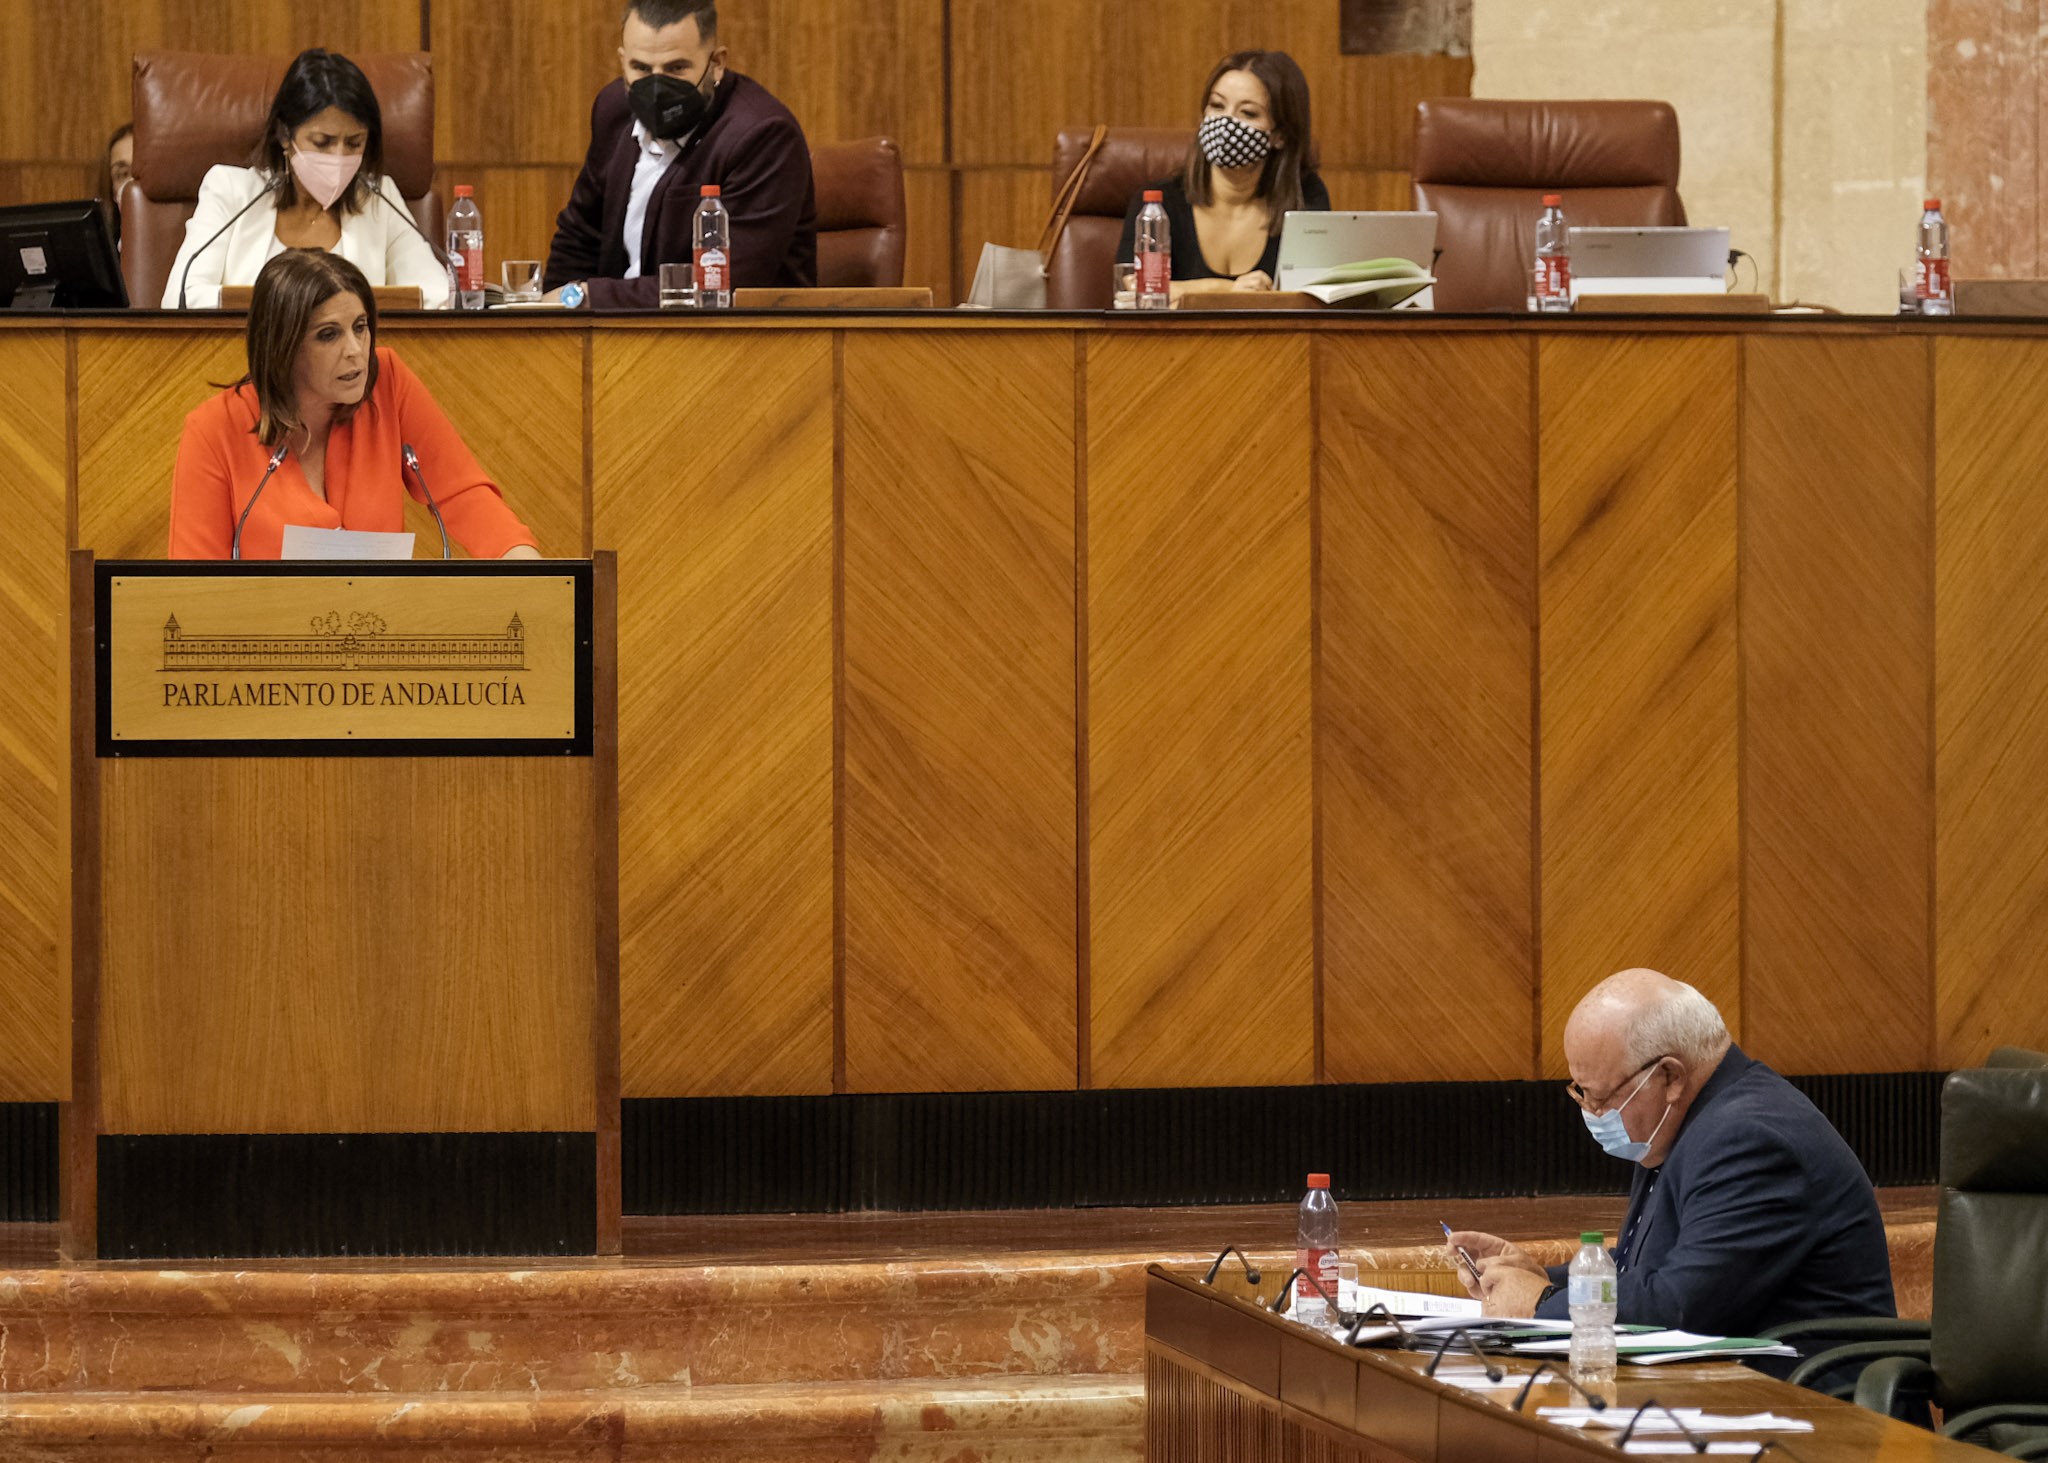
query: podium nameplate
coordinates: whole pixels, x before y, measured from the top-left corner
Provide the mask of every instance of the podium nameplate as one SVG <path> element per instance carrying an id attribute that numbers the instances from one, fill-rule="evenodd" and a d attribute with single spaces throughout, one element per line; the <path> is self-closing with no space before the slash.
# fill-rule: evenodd
<path id="1" fill-rule="evenodd" d="M 587 562 L 555 563 L 226 564 L 106 563 L 96 565 L 97 752 L 103 757 L 207 755 L 590 755 L 591 579 Z"/>

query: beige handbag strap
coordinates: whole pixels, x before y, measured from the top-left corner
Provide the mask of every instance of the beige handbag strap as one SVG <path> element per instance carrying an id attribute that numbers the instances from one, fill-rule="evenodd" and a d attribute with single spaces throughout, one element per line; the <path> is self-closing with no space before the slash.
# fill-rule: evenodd
<path id="1" fill-rule="evenodd" d="M 1049 267 L 1052 255 L 1075 208 L 1093 162 L 1104 144 L 1108 129 L 1106 125 L 1097 125 L 1094 130 L 1088 147 L 1083 156 L 1056 193 L 1051 216 L 1041 234 L 1037 249 L 1042 260 Z"/>

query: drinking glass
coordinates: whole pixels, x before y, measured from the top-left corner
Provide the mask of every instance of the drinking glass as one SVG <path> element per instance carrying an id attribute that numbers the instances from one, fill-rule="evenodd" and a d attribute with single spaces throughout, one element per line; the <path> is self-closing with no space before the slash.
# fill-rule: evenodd
<path id="1" fill-rule="evenodd" d="M 507 303 L 530 303 L 539 301 L 542 293 L 543 264 L 536 260 L 506 260 L 501 266 L 501 279 Z"/>
<path id="2" fill-rule="evenodd" d="M 696 301 L 693 264 L 687 262 L 675 263 L 664 263 L 659 266 L 659 305 L 663 310 L 694 308 Z"/>
<path id="3" fill-rule="evenodd" d="M 1118 262 L 1113 265 L 1113 308 L 1119 310 L 1136 310 L 1136 288 L 1137 266 L 1131 262 Z"/>

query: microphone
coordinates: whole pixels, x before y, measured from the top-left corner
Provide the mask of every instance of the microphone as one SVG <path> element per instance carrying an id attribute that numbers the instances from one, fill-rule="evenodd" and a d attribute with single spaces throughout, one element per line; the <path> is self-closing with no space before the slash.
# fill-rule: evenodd
<path id="1" fill-rule="evenodd" d="M 426 244 L 437 263 L 444 265 L 448 262 L 443 249 L 435 245 L 418 225 L 409 208 L 392 204 L 391 200 L 381 191 L 384 179 L 380 176 L 377 180 L 377 186 L 371 190 L 373 196 L 398 215 L 411 230 Z"/>
<path id="2" fill-rule="evenodd" d="M 1203 1285 L 1212 1285 L 1225 1259 L 1235 1252 L 1241 1264 L 1246 1281 L 1255 1288 L 1259 1285 L 1261 1278 L 1260 1273 L 1239 1248 L 1233 1245 L 1226 1245 L 1209 1268 L 1202 1280 Z"/>
<path id="3" fill-rule="evenodd" d="M 419 461 L 411 443 L 403 443 L 402 454 L 405 467 L 410 471 L 422 490 L 439 530 L 442 543 L 444 560 L 453 558 L 445 522 L 420 468 Z"/>
<path id="4" fill-rule="evenodd" d="M 1515 1411 L 1520 1412 L 1536 1382 L 1546 1371 L 1560 1380 L 1573 1392 L 1585 1399 L 1592 1411 L 1601 1413 L 1608 1405 L 1606 1399 L 1586 1391 L 1573 1381 L 1567 1370 L 1550 1361 L 1544 1361 L 1536 1367 L 1518 1393 L 1512 1406 Z"/>
<path id="5" fill-rule="evenodd" d="M 1405 1345 L 1413 1341 L 1415 1335 L 1382 1303 L 1376 1302 L 1357 1315 L 1343 1341 L 1346 1346 L 1355 1345 L 1358 1336 L 1368 1323 L 1376 1321 L 1389 1326 L 1395 1331 Z"/>
<path id="6" fill-rule="evenodd" d="M 1331 1308 L 1333 1315 L 1338 1311 L 1338 1302 L 1323 1285 L 1319 1278 L 1304 1269 L 1296 1268 L 1283 1283 L 1270 1308 L 1275 1315 L 1285 1314 L 1291 1305 L 1294 1282 L 1298 1279 L 1306 1279 L 1313 1288 Z"/>
<path id="7" fill-rule="evenodd" d="M 199 257 L 233 227 L 235 223 L 259 202 L 277 190 L 282 180 L 281 175 L 268 181 L 261 190 L 247 202 L 189 258 L 180 279 L 177 309 L 187 309 L 187 292 L 190 274 Z"/>
<path id="8" fill-rule="evenodd" d="M 1637 1408 L 1628 1425 L 1623 1430 L 1615 1445 L 1618 1451 L 1626 1452 L 1628 1442 L 1647 1413 L 1654 1408 L 1670 1420 L 1696 1454 L 1704 1454 L 1708 1449 L 1704 1439 L 1690 1429 L 1670 1409 L 1651 1398 Z"/>
<path id="9" fill-rule="evenodd" d="M 1489 1382 L 1499 1383 L 1505 1375 L 1501 1368 L 1495 1364 L 1475 1341 L 1467 1329 L 1461 1327 L 1444 1335 L 1431 1359 L 1424 1367 L 1424 1375 L 1433 1379 L 1452 1342 L 1459 1341 L 1479 1362 Z"/>
<path id="10" fill-rule="evenodd" d="M 240 549 L 245 525 L 256 502 L 271 478 L 279 468 L 289 449 L 289 437 L 277 446 L 270 458 L 262 479 L 238 519 L 232 540 L 231 559 L 238 562 L 241 558 Z"/>

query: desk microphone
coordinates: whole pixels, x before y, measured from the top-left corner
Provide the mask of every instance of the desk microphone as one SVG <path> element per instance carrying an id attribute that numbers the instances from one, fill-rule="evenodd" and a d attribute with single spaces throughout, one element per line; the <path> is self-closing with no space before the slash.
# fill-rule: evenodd
<path id="1" fill-rule="evenodd" d="M 272 477 L 279 468 L 289 449 L 289 436 L 274 451 L 269 460 L 264 476 L 245 507 L 237 522 L 232 541 L 231 558 L 236 561 L 241 559 L 240 549 L 245 525 L 256 502 Z"/>
<path id="2" fill-rule="evenodd" d="M 445 522 L 420 468 L 419 461 L 412 445 L 406 442 L 402 447 L 403 462 L 420 486 L 438 527 L 443 547 L 443 560 L 452 559 L 452 552 Z"/>
<path id="3" fill-rule="evenodd" d="M 1236 1254 L 1242 1267 L 1246 1281 L 1256 1290 L 1261 1280 L 1261 1273 L 1251 1263 L 1238 1246 L 1226 1245 L 1216 1258 L 1202 1279 L 1203 1285 L 1212 1285 L 1225 1259 L 1231 1255 Z"/>
<path id="4" fill-rule="evenodd" d="M 199 257 L 217 242 L 248 212 L 260 201 L 276 191 L 282 181 L 282 175 L 267 182 L 263 188 L 246 203 L 189 258 L 180 279 L 177 308 L 183 310 L 187 308 L 187 291 L 190 274 Z"/>
<path id="5" fill-rule="evenodd" d="M 1584 1399 L 1593 1412 L 1602 1412 L 1608 1405 L 1606 1399 L 1583 1389 L 1570 1376 L 1568 1370 L 1553 1362 L 1545 1361 L 1537 1366 L 1519 1391 L 1512 1406 L 1515 1411 L 1521 1411 L 1537 1380 L 1548 1372 L 1564 1383 L 1573 1392 Z"/>
<path id="6" fill-rule="evenodd" d="M 1330 1307 L 1333 1315 L 1340 1313 L 1337 1297 L 1333 1297 L 1320 1279 L 1305 1269 L 1297 1268 L 1284 1281 L 1270 1308 L 1275 1315 L 1285 1314 L 1292 1303 L 1294 1282 L 1298 1280 L 1305 1280 Z"/>
<path id="7" fill-rule="evenodd" d="M 447 260 L 442 249 L 436 246 L 420 227 L 408 207 L 394 205 L 382 191 L 383 178 L 378 178 L 376 187 L 371 190 L 374 197 L 384 204 L 386 208 L 396 212 L 408 227 L 426 244 L 437 263 L 447 266 Z"/>
<path id="8" fill-rule="evenodd" d="M 1488 1381 L 1495 1384 L 1503 1380 L 1505 1373 L 1474 1340 L 1467 1328 L 1460 1327 L 1444 1335 L 1431 1359 L 1424 1368 L 1424 1375 L 1433 1379 L 1453 1341 L 1458 1341 L 1478 1360 Z"/>
<path id="9" fill-rule="evenodd" d="M 1627 1427 L 1623 1429 L 1615 1445 L 1618 1451 L 1626 1452 L 1628 1443 L 1645 1416 L 1653 1409 L 1663 1413 L 1684 1437 L 1694 1453 L 1703 1455 L 1707 1450 L 1707 1442 L 1692 1430 L 1672 1411 L 1654 1399 L 1649 1399 L 1637 1408 Z"/>
<path id="10" fill-rule="evenodd" d="M 1344 1338 L 1344 1344 L 1348 1346 L 1356 1345 L 1359 1334 L 1371 1323 L 1375 1321 L 1390 1327 L 1401 1339 L 1404 1345 L 1414 1340 L 1415 1333 L 1410 1330 L 1382 1303 L 1377 1302 L 1358 1313 Z"/>

